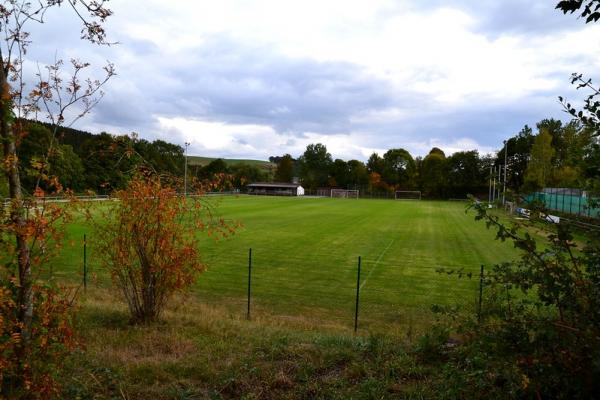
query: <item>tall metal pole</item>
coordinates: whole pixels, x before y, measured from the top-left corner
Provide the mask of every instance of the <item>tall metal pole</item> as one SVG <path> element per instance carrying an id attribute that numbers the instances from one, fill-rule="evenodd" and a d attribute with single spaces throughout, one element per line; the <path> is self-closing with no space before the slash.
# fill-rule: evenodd
<path id="1" fill-rule="evenodd" d="M 188 148 L 190 144 L 189 142 L 185 142 L 185 154 L 184 173 L 184 196 L 188 197 L 187 196 L 187 170 L 188 152 Z"/>
<path id="2" fill-rule="evenodd" d="M 495 200 L 496 196 L 496 168 L 494 165 L 493 169 L 493 173 L 492 190 L 492 204 Z"/>
<path id="3" fill-rule="evenodd" d="M 492 202 L 492 182 L 493 170 L 493 166 L 490 166 L 489 181 L 489 187 L 488 200 L 488 204 L 491 204 Z"/>
<path id="4" fill-rule="evenodd" d="M 500 188 L 502 172 L 502 167 L 503 166 L 499 165 L 498 172 L 498 176 L 497 195 L 496 199 L 498 200 L 500 199 L 500 195 L 501 187 Z"/>
<path id="5" fill-rule="evenodd" d="M 505 203 L 506 186 L 507 174 L 507 145 L 508 141 L 504 139 L 504 173 L 503 192 L 502 200 L 503 206 Z"/>

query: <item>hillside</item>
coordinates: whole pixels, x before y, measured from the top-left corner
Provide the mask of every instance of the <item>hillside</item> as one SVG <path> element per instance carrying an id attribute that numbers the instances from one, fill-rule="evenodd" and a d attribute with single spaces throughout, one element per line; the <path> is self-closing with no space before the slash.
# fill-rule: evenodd
<path id="1" fill-rule="evenodd" d="M 223 159 L 227 165 L 231 166 L 244 163 L 245 164 L 258 166 L 264 169 L 276 168 L 276 164 L 272 163 L 268 161 L 261 160 L 241 159 L 227 159 L 223 158 Z M 188 156 L 188 165 L 206 166 L 212 161 L 216 160 L 217 158 L 206 157 L 198 156 Z"/>

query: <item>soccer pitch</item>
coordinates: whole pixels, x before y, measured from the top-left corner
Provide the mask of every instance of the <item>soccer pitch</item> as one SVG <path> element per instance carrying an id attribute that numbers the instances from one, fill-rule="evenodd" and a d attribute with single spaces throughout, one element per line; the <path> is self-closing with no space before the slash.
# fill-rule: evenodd
<path id="1" fill-rule="evenodd" d="M 209 301 L 218 301 L 228 297 L 243 313 L 247 287 L 248 249 L 252 247 L 252 306 L 263 313 L 307 318 L 352 325 L 357 281 L 357 258 L 362 257 L 360 288 L 360 319 L 362 327 L 390 325 L 420 325 L 432 317 L 429 311 L 431 304 L 452 305 L 458 303 L 472 305 L 476 302 L 480 264 L 487 265 L 516 258 L 517 254 L 511 244 L 494 241 L 495 232 L 487 230 L 484 223 L 474 221 L 474 212 L 465 214 L 465 203 L 454 202 L 253 197 L 245 197 L 225 198 L 219 208 L 222 215 L 242 222 L 244 226 L 230 239 L 217 242 L 203 241 L 203 259 L 209 267 L 196 284 L 195 293 Z M 473 279 L 463 279 L 436 272 L 439 267 L 475 273 Z"/>
<path id="2" fill-rule="evenodd" d="M 511 244 L 494 241 L 495 231 L 487 230 L 484 223 L 474 221 L 474 212 L 465 213 L 466 202 L 380 200 L 243 196 L 218 198 L 218 216 L 244 224 L 232 237 L 216 241 L 202 234 L 201 247 L 202 258 L 208 269 L 200 276 L 191 293 L 204 303 L 226 306 L 232 315 L 245 316 L 248 278 L 248 249 L 252 247 L 252 318 L 284 318 L 308 323 L 353 328 L 356 293 L 358 256 L 362 258 L 360 289 L 359 324 L 362 330 L 390 330 L 426 326 L 432 319 L 430 308 L 432 304 L 453 305 L 458 303 L 474 306 L 477 296 L 480 264 L 488 265 L 516 258 L 517 253 Z M 90 271 L 96 272 L 102 285 L 107 284 L 107 274 L 100 270 L 92 246 L 89 251 Z M 437 273 L 437 268 L 460 269 L 475 274 L 472 279 Z M 82 235 L 85 226 L 72 226 L 70 235 Z M 93 244 L 93 233 L 89 230 L 88 236 Z M 74 265 L 67 274 L 73 278 Z"/>

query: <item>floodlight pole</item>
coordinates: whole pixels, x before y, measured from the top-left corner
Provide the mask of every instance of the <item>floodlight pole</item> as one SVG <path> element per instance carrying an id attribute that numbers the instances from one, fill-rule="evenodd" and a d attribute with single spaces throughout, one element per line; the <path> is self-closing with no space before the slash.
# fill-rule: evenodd
<path id="1" fill-rule="evenodd" d="M 492 202 L 492 183 L 493 171 L 493 167 L 491 164 L 490 168 L 488 184 L 489 183 L 488 203 L 489 204 L 493 203 Z"/>
<path id="2" fill-rule="evenodd" d="M 507 145 L 508 141 L 504 139 L 504 171 L 503 190 L 502 202 L 504 206 L 505 204 L 506 184 L 507 176 Z"/>
<path id="3" fill-rule="evenodd" d="M 501 187 L 500 187 L 502 175 L 502 167 L 503 166 L 499 165 L 498 170 L 498 175 L 497 196 L 496 198 L 499 202 L 500 198 L 500 195 Z"/>
<path id="4" fill-rule="evenodd" d="M 496 168 L 494 165 L 493 169 L 492 188 L 492 203 L 495 201 L 496 197 Z"/>
<path id="5" fill-rule="evenodd" d="M 190 144 L 189 142 L 185 142 L 185 154 L 184 173 L 184 196 L 187 197 L 187 174 L 188 148 Z"/>

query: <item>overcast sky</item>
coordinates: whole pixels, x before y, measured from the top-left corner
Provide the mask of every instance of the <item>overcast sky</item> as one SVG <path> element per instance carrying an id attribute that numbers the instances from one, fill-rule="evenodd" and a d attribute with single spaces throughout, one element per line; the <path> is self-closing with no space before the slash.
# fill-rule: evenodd
<path id="1" fill-rule="evenodd" d="M 576 100 L 584 97 L 568 83 L 571 72 L 583 72 L 600 80 L 600 24 L 586 26 L 582 21 L 554 10 L 556 0 L 427 0 L 222 0 L 216 1 L 112 0 L 109 5 L 114 13 L 107 25 L 110 39 L 120 44 L 102 48 L 80 40 L 78 22 L 66 8 L 49 13 L 46 25 L 32 29 L 33 44 L 28 59 L 46 63 L 57 57 L 67 59 L 78 57 L 100 67 L 107 59 L 114 63 L 118 74 L 106 87 L 106 96 L 94 111 L 75 126 L 96 133 L 103 131 L 118 134 L 136 132 L 145 139 L 160 139 L 179 144 L 190 142 L 189 154 L 216 157 L 266 159 L 286 152 L 298 157 L 309 143 L 323 142 L 335 158 L 366 160 L 373 151 L 382 153 L 391 148 L 407 148 L 414 156 L 426 154 L 433 145 L 447 152 L 477 149 L 483 154 L 502 147 L 502 140 L 517 133 L 524 126 L 548 117 L 567 119 L 556 97 L 560 95 Z"/>

